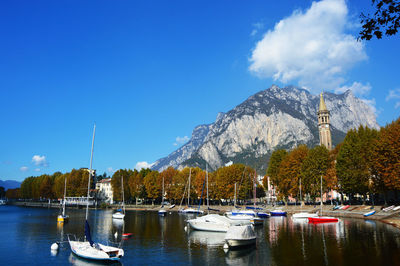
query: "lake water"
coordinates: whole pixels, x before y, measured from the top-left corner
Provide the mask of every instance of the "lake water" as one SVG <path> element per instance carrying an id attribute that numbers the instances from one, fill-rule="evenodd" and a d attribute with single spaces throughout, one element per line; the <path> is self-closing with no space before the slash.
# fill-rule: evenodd
<path id="1" fill-rule="evenodd" d="M 224 234 L 194 231 L 184 232 L 186 216 L 174 212 L 164 217 L 159 217 L 157 212 L 128 211 L 124 223 L 112 221 L 112 212 L 107 210 L 91 210 L 89 220 L 94 240 L 100 242 L 121 242 L 121 232 L 133 233 L 133 237 L 122 242 L 125 255 L 118 264 L 125 265 L 353 265 L 400 265 L 400 230 L 380 222 L 351 219 L 343 219 L 338 223 L 314 225 L 302 222 L 293 222 L 290 217 L 272 217 L 265 220 L 264 226 L 256 227 L 257 241 L 256 247 L 243 250 L 223 252 Z M 57 254 L 52 254 L 50 250 L 51 243 L 66 239 L 66 234 L 73 234 L 82 237 L 84 229 L 85 210 L 67 209 L 71 221 L 62 226 L 56 224 L 57 216 L 60 211 L 55 209 L 0 206 L 0 265 L 99 265 L 72 255 L 68 243 L 63 244 Z M 118 238 L 113 236 L 118 231 Z"/>

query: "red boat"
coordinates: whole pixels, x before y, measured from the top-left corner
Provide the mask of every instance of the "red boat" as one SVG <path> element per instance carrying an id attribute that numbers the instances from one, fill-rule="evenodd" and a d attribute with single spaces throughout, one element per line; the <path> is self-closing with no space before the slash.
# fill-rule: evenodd
<path id="1" fill-rule="evenodd" d="M 121 235 L 124 237 L 130 237 L 134 235 L 131 233 L 125 233 Z"/>
<path id="2" fill-rule="evenodd" d="M 321 223 L 334 222 L 338 222 L 339 219 L 334 217 L 309 217 L 308 219 L 310 223 Z"/>
<path id="3" fill-rule="evenodd" d="M 345 205 L 347 206 L 344 206 L 340 209 L 344 210 L 346 210 L 351 206 L 349 205 Z"/>

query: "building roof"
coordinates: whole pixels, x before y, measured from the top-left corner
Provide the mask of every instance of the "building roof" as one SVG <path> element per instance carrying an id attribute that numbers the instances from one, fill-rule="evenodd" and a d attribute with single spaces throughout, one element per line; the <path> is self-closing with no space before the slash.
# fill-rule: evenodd
<path id="1" fill-rule="evenodd" d="M 107 183 L 111 182 L 111 178 L 108 178 L 100 180 L 96 183 Z"/>
<path id="2" fill-rule="evenodd" d="M 321 93 L 320 96 L 320 100 L 319 111 L 327 111 L 327 108 L 324 101 L 323 97 L 323 93 Z"/>

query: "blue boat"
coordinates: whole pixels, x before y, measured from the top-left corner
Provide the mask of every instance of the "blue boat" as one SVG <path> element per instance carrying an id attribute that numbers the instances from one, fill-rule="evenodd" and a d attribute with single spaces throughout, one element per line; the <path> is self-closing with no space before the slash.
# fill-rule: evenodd
<path id="1" fill-rule="evenodd" d="M 270 216 L 270 214 L 263 212 L 257 212 L 257 216 L 261 218 L 269 218 Z"/>
<path id="2" fill-rule="evenodd" d="M 271 212 L 270 210 L 270 215 L 273 216 L 286 216 L 287 214 L 287 212 L 280 210 L 272 210 Z"/>
<path id="3" fill-rule="evenodd" d="M 376 213 L 376 211 L 374 210 L 372 211 L 371 211 L 367 213 L 364 214 L 364 217 L 367 217 L 372 215 Z"/>

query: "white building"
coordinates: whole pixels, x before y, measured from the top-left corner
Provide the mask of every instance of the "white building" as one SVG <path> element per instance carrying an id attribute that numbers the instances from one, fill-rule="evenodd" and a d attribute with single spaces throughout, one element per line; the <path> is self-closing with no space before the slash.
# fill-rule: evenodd
<path id="1" fill-rule="evenodd" d="M 98 198 L 105 201 L 106 202 L 110 202 L 108 203 L 113 204 L 113 192 L 111 184 L 111 178 L 107 178 L 101 180 L 96 183 L 96 188 L 98 192 Z"/>

